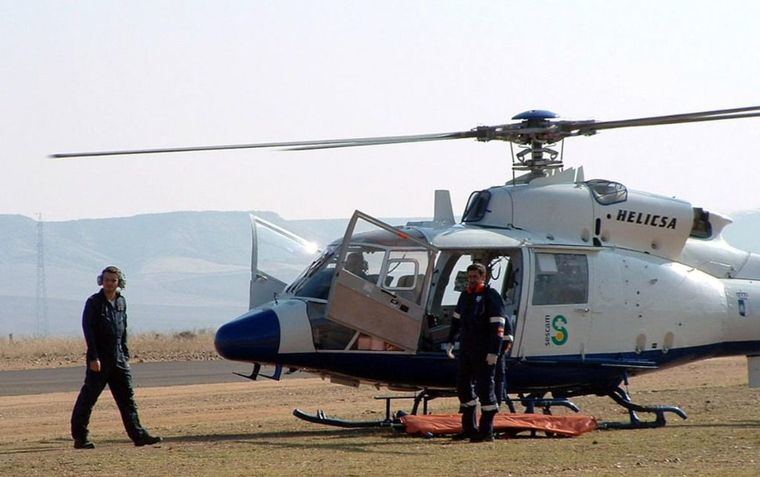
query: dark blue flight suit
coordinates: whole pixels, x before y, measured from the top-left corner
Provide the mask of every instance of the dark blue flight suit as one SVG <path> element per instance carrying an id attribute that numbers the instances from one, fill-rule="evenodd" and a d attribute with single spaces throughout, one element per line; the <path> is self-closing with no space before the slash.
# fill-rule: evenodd
<path id="1" fill-rule="evenodd" d="M 102 290 L 88 298 L 83 311 L 82 323 L 87 349 L 87 368 L 84 384 L 81 389 L 72 413 L 71 422 L 71 433 L 75 441 L 88 441 L 88 426 L 93 407 L 107 383 L 120 412 L 124 426 L 130 439 L 136 442 L 146 438 L 148 434 L 140 424 L 133 389 L 131 372 L 128 364 L 129 352 L 127 345 L 127 323 L 126 300 L 118 293 L 114 305 L 109 303 Z M 90 369 L 90 363 L 95 360 L 99 360 L 101 364 L 101 372 L 95 372 Z"/>
<path id="2" fill-rule="evenodd" d="M 460 349 L 458 360 L 457 392 L 460 402 L 460 411 L 462 415 L 463 437 L 490 438 L 493 434 L 493 419 L 498 410 L 494 381 L 496 366 L 487 364 L 486 358 L 488 354 L 499 355 L 506 327 L 510 325 L 506 319 L 503 301 L 496 291 L 486 285 L 476 290 L 467 290 L 460 295 L 453 318 L 448 341 L 453 344 L 456 334 L 460 332 Z M 480 426 L 476 426 L 476 410 L 479 399 L 481 407 Z M 513 334 L 509 328 L 508 335 Z"/>
<path id="3" fill-rule="evenodd" d="M 507 391 L 506 370 L 506 361 L 511 352 L 512 339 L 505 339 L 502 344 L 502 350 L 499 355 L 496 367 L 495 380 L 495 392 L 498 405 L 506 403 L 512 413 L 516 412 L 514 405 L 509 400 Z M 505 337 L 509 336 L 511 338 L 515 328 L 515 316 L 506 317 Z"/>

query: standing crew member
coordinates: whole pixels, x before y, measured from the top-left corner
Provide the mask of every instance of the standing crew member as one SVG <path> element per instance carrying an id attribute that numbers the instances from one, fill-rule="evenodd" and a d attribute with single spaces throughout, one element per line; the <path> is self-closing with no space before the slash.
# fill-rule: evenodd
<path id="1" fill-rule="evenodd" d="M 504 304 L 498 292 L 486 285 L 486 267 L 479 263 L 474 263 L 467 267 L 468 287 L 460 296 L 454 313 L 449 335 L 448 354 L 453 357 L 451 353 L 457 333 L 461 331 L 458 363 L 457 392 L 459 398 L 463 432 L 454 438 L 459 439 L 469 438 L 473 442 L 493 441 L 493 421 L 498 409 L 494 386 L 496 366 L 503 340 L 512 341 L 512 332 L 509 322 L 505 319 Z M 476 408 L 479 399 L 481 406 L 481 413 L 479 427 L 476 423 Z"/>
<path id="2" fill-rule="evenodd" d="M 127 343 L 127 324 L 126 301 L 119 291 L 125 287 L 125 278 L 120 269 L 114 266 L 109 266 L 103 270 L 97 278 L 97 283 L 102 287 L 100 291 L 87 299 L 83 312 L 82 323 L 87 349 L 87 366 L 84 384 L 81 389 L 72 413 L 71 422 L 71 431 L 75 449 L 93 449 L 94 445 L 89 438 L 88 426 L 93 407 L 105 386 L 108 385 L 119 409 L 127 434 L 136 446 L 152 445 L 162 442 L 162 437 L 151 436 L 140 424 L 134 396 Z"/>
<path id="3" fill-rule="evenodd" d="M 507 391 L 506 372 L 506 362 L 512 346 L 512 341 L 503 340 L 502 349 L 496 365 L 495 380 L 495 393 L 498 405 L 501 406 L 502 403 L 506 403 L 511 413 L 516 413 L 514 405 L 509 399 Z M 514 328 L 514 321 L 507 317 L 507 322 L 511 328 Z"/>

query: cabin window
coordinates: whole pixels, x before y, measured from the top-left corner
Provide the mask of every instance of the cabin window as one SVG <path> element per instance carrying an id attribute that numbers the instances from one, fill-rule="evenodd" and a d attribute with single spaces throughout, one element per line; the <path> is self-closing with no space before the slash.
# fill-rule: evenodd
<path id="1" fill-rule="evenodd" d="M 488 210 L 487 207 L 489 203 L 491 195 L 490 191 L 486 190 L 478 191 L 472 193 L 469 199 L 463 215 L 463 222 L 475 222 L 481 220 Z"/>
<path id="2" fill-rule="evenodd" d="M 597 202 L 604 206 L 626 201 L 627 199 L 627 190 L 625 186 L 619 183 L 601 179 L 597 179 L 587 181 L 586 184 L 588 186 Z"/>
<path id="3" fill-rule="evenodd" d="M 535 256 L 535 278 L 532 305 L 543 305 L 578 304 L 588 302 L 589 275 L 588 270 L 588 260 L 585 254 L 560 254 L 538 253 Z"/>
<path id="4" fill-rule="evenodd" d="M 400 258 L 398 259 L 388 259 L 388 270 L 386 280 L 387 284 L 384 288 L 392 290 L 413 290 L 417 282 L 417 276 L 419 273 L 419 264 L 415 259 Z"/>
<path id="5" fill-rule="evenodd" d="M 466 269 L 473 261 L 471 254 L 465 254 L 455 258 L 456 262 L 454 263 L 448 276 L 445 280 L 445 287 L 441 302 L 441 306 L 446 307 L 454 307 L 457 303 L 460 293 L 466 289 L 467 285 L 467 274 Z"/>

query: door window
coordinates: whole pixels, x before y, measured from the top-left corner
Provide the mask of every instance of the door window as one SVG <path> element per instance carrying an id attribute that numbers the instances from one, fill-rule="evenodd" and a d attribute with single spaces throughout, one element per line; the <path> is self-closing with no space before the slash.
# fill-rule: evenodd
<path id="1" fill-rule="evenodd" d="M 426 250 L 391 250 L 388 254 L 388 258 L 384 275 L 383 284 L 383 288 L 392 291 L 417 304 L 422 306 L 423 286 L 426 272 L 428 268 L 430 255 Z"/>
<path id="2" fill-rule="evenodd" d="M 378 284 L 381 275 L 382 267 L 386 253 L 383 248 L 365 244 L 350 244 L 346 256 L 342 269 L 373 284 Z"/>

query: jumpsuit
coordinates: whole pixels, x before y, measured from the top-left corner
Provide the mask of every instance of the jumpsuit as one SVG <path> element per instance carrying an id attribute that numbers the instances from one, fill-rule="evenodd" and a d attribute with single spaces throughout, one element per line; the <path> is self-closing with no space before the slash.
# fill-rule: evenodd
<path id="1" fill-rule="evenodd" d="M 504 304 L 497 291 L 483 284 L 474 290 L 469 289 L 461 294 L 454 313 L 448 342 L 452 343 L 460 332 L 460 351 L 458 359 L 457 393 L 459 400 L 464 435 L 474 437 L 479 434 L 485 438 L 493 435 L 493 419 L 498 410 L 494 380 L 497 365 L 489 365 L 486 360 L 488 354 L 499 355 L 505 330 L 510 324 L 505 318 Z M 476 407 L 479 400 L 481 407 L 481 415 L 479 429 L 476 423 Z M 508 328 L 507 332 L 510 336 L 513 332 Z"/>
<path id="2" fill-rule="evenodd" d="M 130 439 L 137 442 L 149 435 L 140 424 L 134 395 L 131 371 L 128 363 L 129 357 L 126 328 L 127 324 L 126 299 L 118 293 L 113 305 L 107 299 L 102 289 L 101 290 L 87 299 L 83 312 L 82 323 L 87 349 L 87 364 L 85 380 L 77 399 L 71 416 L 71 435 L 77 441 L 87 441 L 89 437 L 88 426 L 93 407 L 107 383 L 119 409 L 124 426 Z M 90 369 L 90 363 L 95 360 L 99 360 L 101 364 L 101 372 L 95 372 Z"/>

